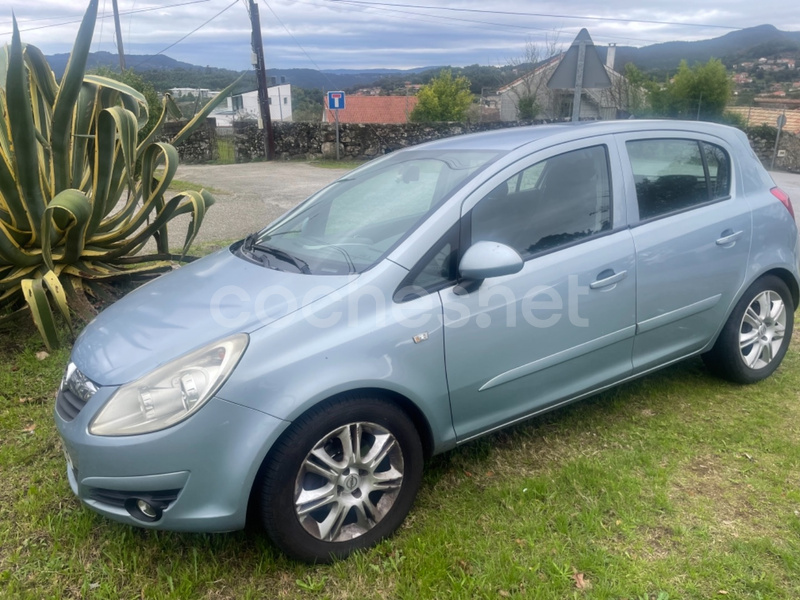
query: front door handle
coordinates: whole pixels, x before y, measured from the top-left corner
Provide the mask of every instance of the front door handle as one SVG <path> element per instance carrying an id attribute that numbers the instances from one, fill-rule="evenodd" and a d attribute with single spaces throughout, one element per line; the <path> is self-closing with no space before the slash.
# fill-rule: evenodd
<path id="1" fill-rule="evenodd" d="M 590 289 L 598 289 L 614 285 L 623 279 L 627 276 L 627 270 L 620 271 L 619 273 L 614 273 L 613 269 L 607 269 L 598 274 L 598 279 L 590 284 Z"/>
<path id="2" fill-rule="evenodd" d="M 734 244 L 742 235 L 743 231 L 734 232 L 730 229 L 726 229 L 726 230 L 722 232 L 722 237 L 716 240 L 716 245 L 721 246 L 729 246 Z"/>

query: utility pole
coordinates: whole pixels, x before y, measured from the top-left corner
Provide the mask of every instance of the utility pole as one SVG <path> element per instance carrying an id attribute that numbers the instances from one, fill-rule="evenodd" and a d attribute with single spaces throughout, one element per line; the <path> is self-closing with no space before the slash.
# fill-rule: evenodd
<path id="1" fill-rule="evenodd" d="M 258 84 L 258 94 L 261 122 L 264 132 L 265 155 L 267 160 L 273 160 L 275 155 L 275 145 L 273 136 L 268 97 L 268 91 L 259 12 L 258 7 L 254 0 L 249 0 L 250 15 L 252 31 L 251 42 L 253 53 L 253 65 L 256 71 Z"/>
<path id="2" fill-rule="evenodd" d="M 120 66 L 121 72 L 124 72 L 126 69 L 123 46 L 118 5 L 117 0 L 112 0 L 112 4 L 114 17 L 117 44 Z"/>

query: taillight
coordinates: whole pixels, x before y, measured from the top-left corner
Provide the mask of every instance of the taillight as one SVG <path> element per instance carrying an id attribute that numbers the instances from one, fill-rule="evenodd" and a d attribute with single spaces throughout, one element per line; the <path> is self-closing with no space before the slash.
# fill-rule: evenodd
<path id="1" fill-rule="evenodd" d="M 778 187 L 775 187 L 770 190 L 773 195 L 785 206 L 794 219 L 794 212 L 792 204 L 790 198 L 788 194 Z"/>

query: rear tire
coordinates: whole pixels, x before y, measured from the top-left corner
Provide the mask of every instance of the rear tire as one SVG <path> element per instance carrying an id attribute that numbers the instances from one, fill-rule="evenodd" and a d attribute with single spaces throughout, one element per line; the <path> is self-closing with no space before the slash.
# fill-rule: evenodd
<path id="1" fill-rule="evenodd" d="M 790 291 L 784 282 L 776 276 L 768 275 L 756 280 L 736 304 L 712 350 L 702 356 L 710 371 L 733 382 L 748 384 L 760 381 L 772 374 L 779 366 L 788 348 L 793 330 L 794 304 Z"/>
<path id="2" fill-rule="evenodd" d="M 401 525 L 412 505 L 420 484 L 423 467 L 423 450 L 416 428 L 406 414 L 393 403 L 379 398 L 348 397 L 334 403 L 313 408 L 295 421 L 273 449 L 266 467 L 261 496 L 261 513 L 265 529 L 275 544 L 287 554 L 299 560 L 322 563 L 345 557 L 356 550 L 370 547 L 391 534 Z"/>

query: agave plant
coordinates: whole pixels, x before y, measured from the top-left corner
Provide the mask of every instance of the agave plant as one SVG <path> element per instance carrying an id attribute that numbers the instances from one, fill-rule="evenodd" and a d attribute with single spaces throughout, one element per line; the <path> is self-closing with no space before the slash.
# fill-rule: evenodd
<path id="1" fill-rule="evenodd" d="M 184 255 L 189 249 L 214 198 L 206 191 L 187 191 L 170 198 L 166 194 L 179 162 L 175 145 L 184 140 L 229 92 L 235 83 L 206 105 L 169 143 L 155 141 L 167 117 L 180 115 L 169 95 L 164 98 L 161 117 L 143 141 L 137 144 L 137 133 L 148 120 L 146 99 L 131 87 L 108 78 L 86 75 L 85 71 L 99 0 L 90 0 L 65 72 L 59 84 L 39 48 L 21 43 L 18 27 L 14 18 L 12 43 L 0 50 L 0 323 L 29 310 L 48 348 L 59 345 L 53 305 L 70 324 L 71 309 L 100 282 L 134 274 L 155 274 L 171 267 L 166 223 L 180 214 L 192 214 L 183 244 Z M 157 252 L 146 255 L 140 254 L 151 237 L 155 239 Z"/>

